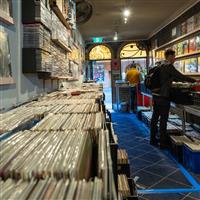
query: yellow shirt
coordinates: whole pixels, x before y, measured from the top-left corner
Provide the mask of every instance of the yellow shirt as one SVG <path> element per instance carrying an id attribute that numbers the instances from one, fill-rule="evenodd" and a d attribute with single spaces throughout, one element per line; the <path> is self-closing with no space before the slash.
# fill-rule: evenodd
<path id="1" fill-rule="evenodd" d="M 140 73 L 136 68 L 132 68 L 129 70 L 128 71 L 126 74 L 126 75 L 127 82 L 128 80 L 131 86 L 135 86 L 139 83 L 140 79 Z"/>

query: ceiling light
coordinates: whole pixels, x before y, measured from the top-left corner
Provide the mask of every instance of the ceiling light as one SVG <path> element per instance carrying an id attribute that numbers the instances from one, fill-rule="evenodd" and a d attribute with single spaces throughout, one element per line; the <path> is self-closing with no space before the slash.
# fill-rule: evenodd
<path id="1" fill-rule="evenodd" d="M 125 19 L 124 23 L 127 24 L 127 21 Z"/>
<path id="2" fill-rule="evenodd" d="M 113 39 L 116 40 L 114 41 L 118 40 L 118 36 L 116 31 Z"/>
<path id="3" fill-rule="evenodd" d="M 127 17 L 130 15 L 130 11 L 127 9 L 125 9 L 123 13 L 124 16 Z"/>
<path id="4" fill-rule="evenodd" d="M 123 19 L 126 21 L 129 19 L 126 17 Z"/>

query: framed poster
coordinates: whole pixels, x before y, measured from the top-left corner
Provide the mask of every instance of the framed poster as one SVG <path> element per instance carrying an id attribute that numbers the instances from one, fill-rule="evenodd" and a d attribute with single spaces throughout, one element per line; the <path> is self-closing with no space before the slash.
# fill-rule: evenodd
<path id="1" fill-rule="evenodd" d="M 14 24 L 13 18 L 12 15 L 12 0 L 0 0 L 0 21 L 4 21 L 2 22 L 9 24 Z"/>
<path id="2" fill-rule="evenodd" d="M 0 26 L 0 39 L 1 43 L 0 48 L 0 84 L 13 84 L 14 82 L 13 78 L 12 77 L 11 63 L 11 59 L 9 46 L 8 35 L 6 31 Z"/>

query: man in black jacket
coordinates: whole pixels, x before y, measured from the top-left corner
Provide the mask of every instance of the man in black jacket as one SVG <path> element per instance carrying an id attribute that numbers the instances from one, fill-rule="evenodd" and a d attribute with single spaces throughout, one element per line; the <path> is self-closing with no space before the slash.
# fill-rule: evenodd
<path id="1" fill-rule="evenodd" d="M 155 145 L 157 145 L 156 140 L 156 133 L 158 132 L 157 127 L 158 122 L 160 116 L 160 148 L 166 148 L 167 146 L 167 123 L 169 114 L 170 106 L 170 89 L 173 81 L 179 82 L 195 82 L 195 80 L 189 77 L 182 74 L 177 70 L 174 68 L 173 64 L 175 61 L 175 51 L 168 49 L 165 53 L 165 59 L 166 59 L 160 66 L 160 88 L 159 92 L 155 93 L 153 93 L 153 103 L 154 101 L 153 109 L 153 113 L 151 121 L 151 129 L 150 144 Z"/>

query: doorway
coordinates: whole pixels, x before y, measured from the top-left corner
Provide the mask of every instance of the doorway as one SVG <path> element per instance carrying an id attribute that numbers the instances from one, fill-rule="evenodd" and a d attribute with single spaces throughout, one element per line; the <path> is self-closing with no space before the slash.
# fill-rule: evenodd
<path id="1" fill-rule="evenodd" d="M 105 96 L 105 102 L 108 109 L 112 108 L 112 97 L 111 80 L 111 61 L 109 60 L 103 60 L 101 61 L 92 61 L 93 75 L 93 79 L 95 82 L 103 84 L 103 89 Z"/>

